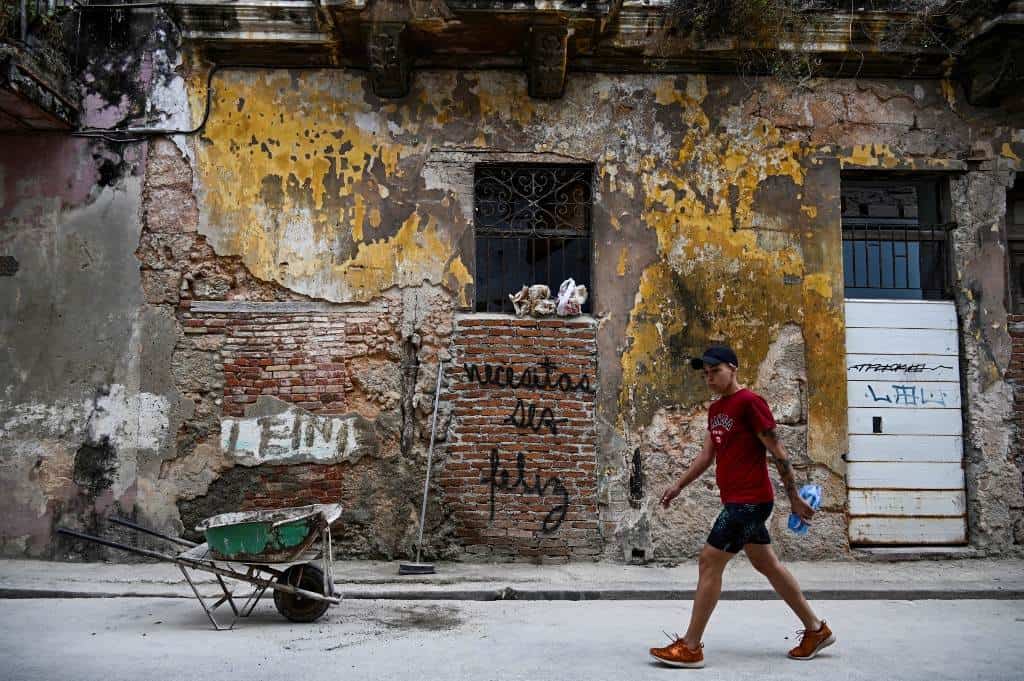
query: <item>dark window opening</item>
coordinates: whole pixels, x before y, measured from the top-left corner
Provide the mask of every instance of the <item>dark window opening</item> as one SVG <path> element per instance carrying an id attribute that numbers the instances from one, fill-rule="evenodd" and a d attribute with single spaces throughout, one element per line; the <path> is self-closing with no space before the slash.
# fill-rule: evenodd
<path id="1" fill-rule="evenodd" d="M 1018 178 L 1013 188 L 1007 194 L 1007 212 L 1006 219 L 1009 268 L 1010 308 L 1014 314 L 1024 314 L 1024 182 Z"/>
<path id="2" fill-rule="evenodd" d="M 586 285 L 590 290 L 591 253 L 592 167 L 579 165 L 523 164 L 480 164 L 475 167 L 474 194 L 476 268 L 476 312 L 514 312 L 509 296 L 525 285 L 547 284 L 554 298 L 562 281 L 571 277 L 579 285 Z M 582 311 L 590 312 L 589 298 Z"/>
<path id="3" fill-rule="evenodd" d="M 949 232 L 954 225 L 943 219 L 946 212 L 939 182 L 935 179 L 898 177 L 874 179 L 844 178 L 841 196 L 845 296 L 851 298 L 921 299 L 945 299 L 951 297 Z"/>

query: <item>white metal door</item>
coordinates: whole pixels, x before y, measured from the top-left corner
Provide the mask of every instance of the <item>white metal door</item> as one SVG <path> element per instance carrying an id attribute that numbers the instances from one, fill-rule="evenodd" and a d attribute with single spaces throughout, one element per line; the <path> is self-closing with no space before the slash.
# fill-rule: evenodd
<path id="1" fill-rule="evenodd" d="M 960 544 L 966 543 L 966 513 L 962 451 L 962 429 L 956 313 L 952 301 L 845 300 L 849 445 L 847 476 L 852 544 L 889 545 Z"/>

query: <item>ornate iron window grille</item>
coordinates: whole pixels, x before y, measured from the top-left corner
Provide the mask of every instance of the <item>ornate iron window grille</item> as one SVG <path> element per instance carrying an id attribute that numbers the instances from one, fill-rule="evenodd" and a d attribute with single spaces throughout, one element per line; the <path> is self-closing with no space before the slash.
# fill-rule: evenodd
<path id="1" fill-rule="evenodd" d="M 591 258 L 592 167 L 579 165 L 525 164 L 480 164 L 475 168 L 474 199 L 476 249 L 476 311 L 512 313 L 512 306 L 508 296 L 524 285 L 547 284 L 554 294 L 562 281 L 569 277 L 589 287 Z"/>

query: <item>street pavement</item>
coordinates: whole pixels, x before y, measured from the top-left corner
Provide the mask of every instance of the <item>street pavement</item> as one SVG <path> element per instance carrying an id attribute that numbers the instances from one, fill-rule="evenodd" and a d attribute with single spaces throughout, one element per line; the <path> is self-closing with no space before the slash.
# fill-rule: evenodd
<path id="1" fill-rule="evenodd" d="M 398 576 L 398 562 L 376 561 L 335 561 L 334 570 L 337 589 L 348 598 L 484 600 L 506 599 L 581 600 L 593 599 L 620 600 L 691 599 L 697 579 L 696 560 L 673 565 L 624 565 L 605 562 L 549 565 L 482 563 L 438 563 L 434 575 Z M 891 562 L 849 561 L 786 562 L 808 597 L 822 599 L 1024 599 L 1024 559 L 961 559 Z M 0 598 L 114 596 L 193 597 L 179 570 L 171 563 L 69 563 L 0 559 Z M 724 599 L 760 599 L 776 597 L 767 582 L 741 554 L 728 565 L 724 578 Z M 197 572 L 196 579 L 206 594 L 217 590 L 212 576 Z"/>
<path id="2" fill-rule="evenodd" d="M 253 615 L 229 631 L 214 632 L 196 602 L 181 598 L 4 599 L 0 621 L 0 679 L 21 681 L 218 680 L 316 681 L 320 679 L 556 680 L 619 681 L 678 678 L 836 681 L 859 680 L 1019 680 L 1024 678 L 1024 600 L 825 600 L 812 603 L 837 633 L 838 643 L 810 662 L 789 661 L 784 652 L 796 642 L 797 621 L 780 601 L 736 600 L 721 602 L 705 638 L 705 670 L 664 669 L 648 659 L 647 648 L 668 642 L 662 631 L 682 632 L 689 612 L 689 601 L 459 601 L 345 600 L 314 624 L 293 624 L 280 617 L 269 602 L 260 603 Z"/>

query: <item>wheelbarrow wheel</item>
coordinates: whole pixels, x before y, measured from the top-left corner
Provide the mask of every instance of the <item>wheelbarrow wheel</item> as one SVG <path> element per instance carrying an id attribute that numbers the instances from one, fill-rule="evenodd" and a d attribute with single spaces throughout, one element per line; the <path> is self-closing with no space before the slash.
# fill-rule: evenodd
<path id="1" fill-rule="evenodd" d="M 330 602 L 303 597 L 299 595 L 275 590 L 273 596 L 275 606 L 279 613 L 292 622 L 306 623 L 316 621 L 325 613 L 329 606 Z M 323 595 L 323 574 L 321 569 L 310 563 L 298 565 L 294 565 L 286 569 L 277 580 L 279 584 L 285 584 Z"/>

